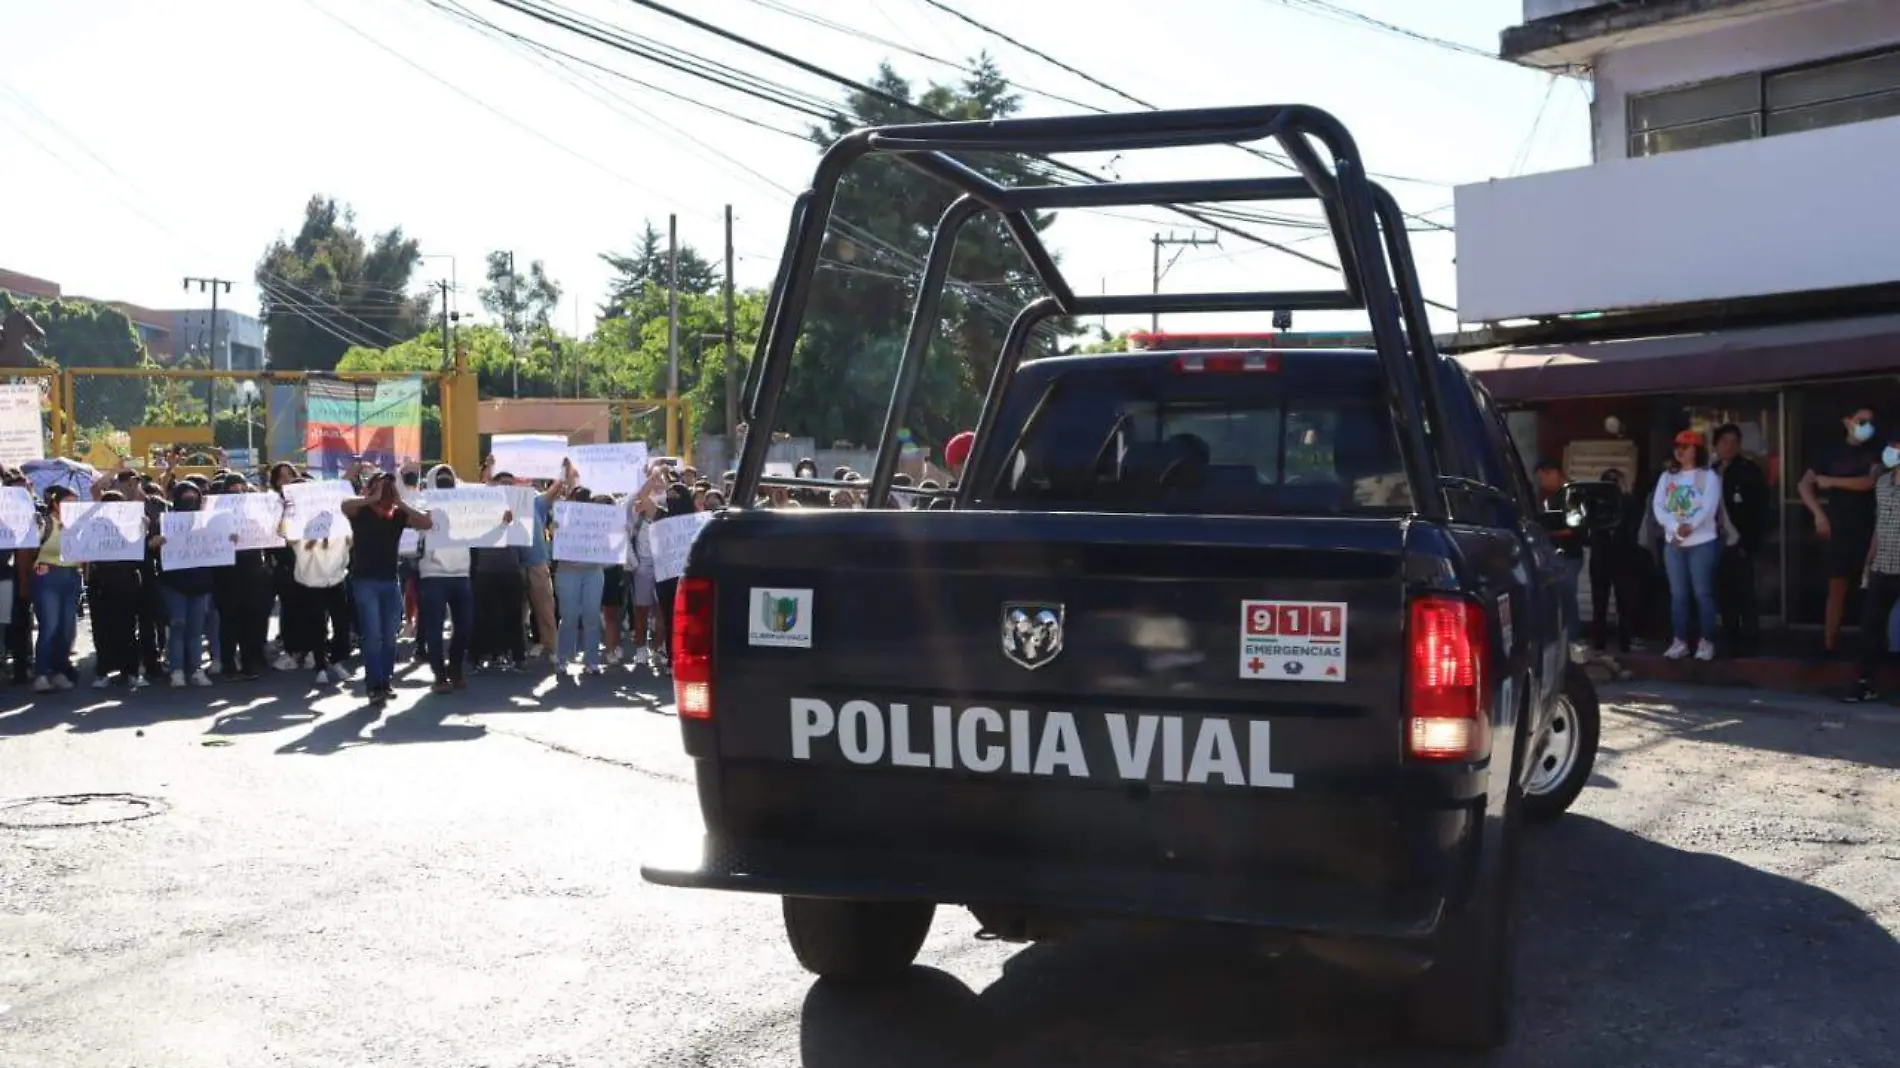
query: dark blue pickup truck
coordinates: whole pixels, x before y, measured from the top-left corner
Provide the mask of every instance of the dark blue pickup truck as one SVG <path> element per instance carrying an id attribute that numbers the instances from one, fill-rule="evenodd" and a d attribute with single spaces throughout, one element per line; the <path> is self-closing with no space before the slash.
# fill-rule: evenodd
<path id="1" fill-rule="evenodd" d="M 869 497 L 886 501 L 903 418 L 919 378 L 957 228 L 984 211 L 1007 223 L 1051 293 L 1022 310 L 1000 356 L 961 483 L 924 509 L 727 510 L 700 533 L 677 593 L 673 661 L 685 746 L 694 759 L 706 832 L 697 862 L 645 870 L 656 884 L 779 894 L 796 957 L 820 976 L 864 981 L 910 965 L 940 903 L 968 906 L 991 938 L 1052 939 L 1096 918 L 1137 918 L 1224 924 L 1403 979 L 1420 1038 L 1470 1048 L 1502 1042 L 1509 1023 L 1513 878 L 1522 825 L 1562 814 L 1590 777 L 1598 730 L 1594 690 L 1567 655 L 1576 602 L 1546 528 L 1592 527 L 1614 517 L 1593 487 L 1567 487 L 1562 513 L 1544 513 L 1486 390 L 1433 346 L 1396 203 L 1366 179 L 1348 134 L 1325 113 L 1296 106 L 869 129 L 835 146 L 799 207 L 746 398 L 750 427 L 733 500 L 754 499 L 765 450 L 837 179 L 854 157 L 885 151 L 958 188 L 932 246 Z M 1064 284 L 1023 213 L 1067 206 L 1300 198 L 1318 199 L 1333 227 L 1346 283 L 1340 291 L 1083 297 Z M 1208 350 L 1023 358 L 1046 318 L 1166 310 L 1364 308 L 1379 347 L 1363 351 Z M 1289 178 L 1005 187 L 960 160 L 960 153 L 1101 151 L 1274 139 L 1301 173 Z"/>

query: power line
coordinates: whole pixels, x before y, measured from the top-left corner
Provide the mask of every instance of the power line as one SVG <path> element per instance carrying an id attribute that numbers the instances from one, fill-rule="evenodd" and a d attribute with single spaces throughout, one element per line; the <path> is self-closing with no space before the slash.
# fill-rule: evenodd
<path id="1" fill-rule="evenodd" d="M 1499 62 L 1504 62 L 1498 54 L 1486 49 L 1427 34 L 1381 20 L 1328 0 L 1276 0 L 1282 7 L 1339 22 L 1355 24 L 1459 54 Z"/>
<path id="2" fill-rule="evenodd" d="M 935 121 L 947 121 L 947 117 L 924 106 L 880 90 L 732 31 L 679 11 L 655 0 L 624 0 L 629 3 L 666 15 L 693 27 L 753 50 L 809 73 L 892 105 L 907 108 Z M 1225 233 L 1279 249 L 1289 256 L 1337 272 L 1341 270 L 1340 266 L 1282 243 L 1275 242 L 1178 205 L 1170 205 L 1168 210 Z M 1052 160 L 1044 160 L 1048 165 L 1079 176 L 1091 183 L 1103 180 L 1077 167 Z M 1427 304 L 1455 314 L 1456 308 L 1426 299 Z M 512 4 L 515 0 L 494 0 L 499 3 Z M 934 5 L 940 4 L 940 0 L 924 0 Z"/>

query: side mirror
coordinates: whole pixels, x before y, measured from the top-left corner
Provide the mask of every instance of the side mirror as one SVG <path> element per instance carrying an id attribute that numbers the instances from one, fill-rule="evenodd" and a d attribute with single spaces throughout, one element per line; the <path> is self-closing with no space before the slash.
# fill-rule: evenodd
<path id="1" fill-rule="evenodd" d="M 1565 483 L 1559 495 L 1560 508 L 1546 514 L 1546 527 L 1554 531 L 1566 530 L 1578 533 L 1599 531 L 1614 528 L 1618 524 L 1622 493 L 1621 488 L 1612 483 L 1597 481 Z"/>

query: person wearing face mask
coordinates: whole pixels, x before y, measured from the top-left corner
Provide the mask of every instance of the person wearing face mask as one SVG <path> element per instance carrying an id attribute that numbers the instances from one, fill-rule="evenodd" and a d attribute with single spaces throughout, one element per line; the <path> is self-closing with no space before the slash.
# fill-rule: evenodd
<path id="1" fill-rule="evenodd" d="M 1687 639 L 1693 628 L 1699 639 L 1694 651 L 1696 660 L 1713 660 L 1717 614 L 1714 595 L 1714 575 L 1722 546 L 1718 519 L 1722 505 L 1722 477 L 1707 467 L 1708 458 L 1700 432 L 1685 429 L 1675 436 L 1674 460 L 1657 485 L 1652 500 L 1653 513 L 1665 536 L 1664 562 L 1670 590 L 1673 639 L 1664 656 L 1676 660 L 1691 654 Z"/>
<path id="2" fill-rule="evenodd" d="M 1873 488 L 1880 469 L 1880 445 L 1874 441 L 1876 424 L 1873 410 L 1861 407 L 1842 418 L 1846 443 L 1836 443 L 1808 469 L 1798 484 L 1798 495 L 1812 516 L 1817 535 L 1824 540 L 1828 579 L 1823 648 L 1828 655 L 1837 652 L 1849 593 L 1849 583 L 1860 578 L 1872 533 L 1875 507 Z"/>
<path id="3" fill-rule="evenodd" d="M 159 571 L 159 580 L 167 611 L 170 682 L 175 687 L 213 685 L 201 664 L 200 657 L 206 621 L 211 605 L 214 576 L 211 567 Z M 172 511 L 193 512 L 202 510 L 203 498 L 201 488 L 192 480 L 180 480 L 172 488 Z M 165 544 L 162 535 L 153 532 L 147 545 L 154 553 Z"/>
<path id="4" fill-rule="evenodd" d="M 1854 687 L 1843 699 L 1851 704 L 1879 699 L 1875 677 L 1888 652 L 1888 620 L 1900 595 L 1900 430 L 1890 432 L 1880 457 L 1884 471 L 1875 477 L 1874 489 L 1875 515 L 1861 579 L 1863 591 L 1858 679 Z"/>
<path id="5" fill-rule="evenodd" d="M 395 477 L 380 471 L 367 479 L 361 496 L 343 501 L 340 509 L 351 524 L 352 551 L 348 567 L 352 596 L 356 607 L 365 676 L 365 695 L 372 704 L 382 704 L 391 698 L 396 652 L 396 637 L 402 613 L 402 598 L 398 583 L 398 548 L 404 528 L 426 531 L 434 525 L 428 512 L 415 509 L 402 500 Z"/>

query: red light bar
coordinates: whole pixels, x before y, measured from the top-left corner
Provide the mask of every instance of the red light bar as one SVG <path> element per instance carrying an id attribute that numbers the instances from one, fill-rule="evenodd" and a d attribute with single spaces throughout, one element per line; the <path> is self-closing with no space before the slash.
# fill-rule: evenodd
<path id="1" fill-rule="evenodd" d="M 1178 373 L 1270 373 L 1280 371 L 1280 360 L 1277 355 L 1260 352 L 1241 353 L 1185 353 L 1174 360 L 1174 370 Z"/>

